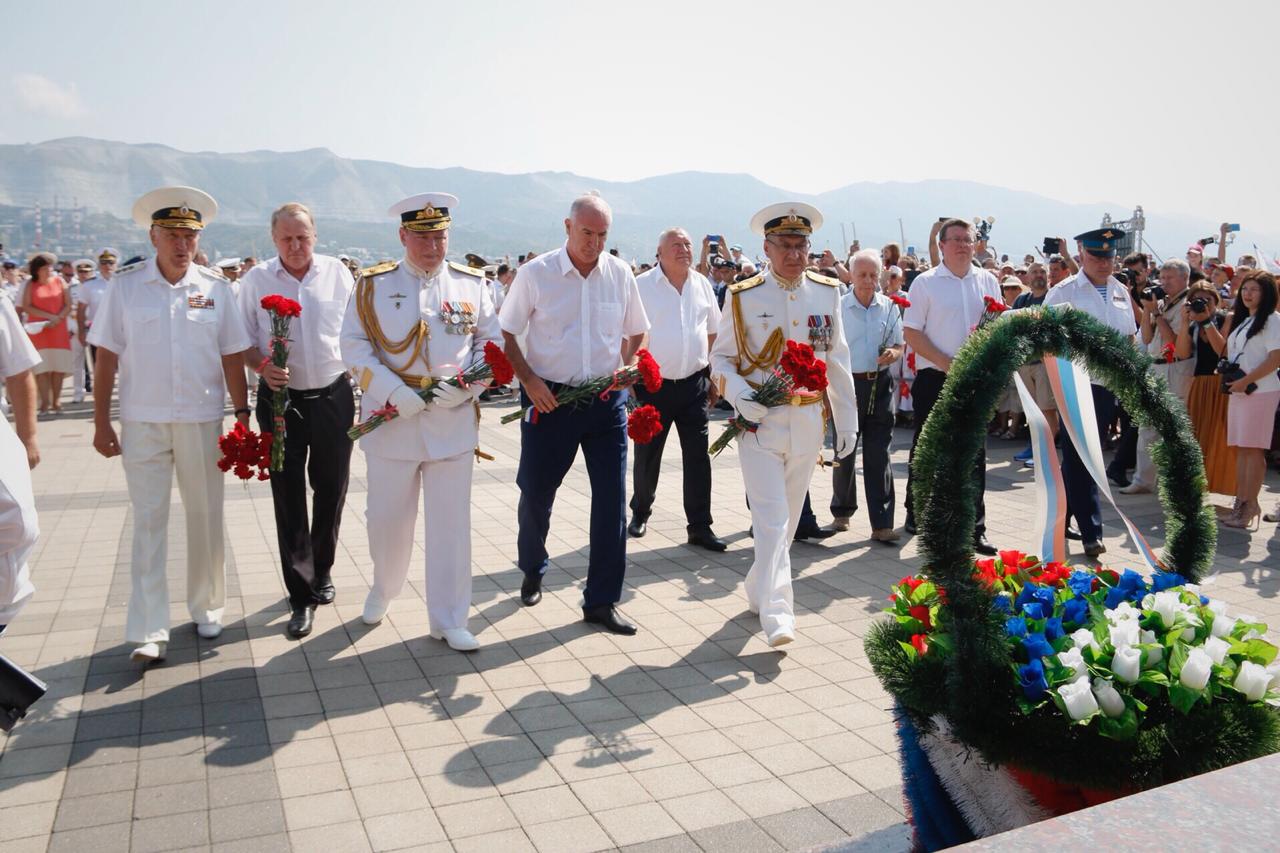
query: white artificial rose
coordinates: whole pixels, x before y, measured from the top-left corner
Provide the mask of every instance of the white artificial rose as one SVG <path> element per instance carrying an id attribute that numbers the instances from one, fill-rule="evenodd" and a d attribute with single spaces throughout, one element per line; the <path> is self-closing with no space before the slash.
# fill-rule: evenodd
<path id="1" fill-rule="evenodd" d="M 1193 627 L 1187 627 L 1182 632 L 1180 636 L 1182 640 L 1189 643 L 1194 641 L 1196 636 L 1196 629 Z"/>
<path id="2" fill-rule="evenodd" d="M 1201 593 L 1201 585 L 1194 583 L 1186 583 L 1182 586 L 1184 590 L 1192 593 L 1198 597 Z"/>
<path id="3" fill-rule="evenodd" d="M 1142 655 L 1141 651 L 1130 646 L 1116 649 L 1111 665 L 1112 671 L 1119 680 L 1128 683 L 1134 683 L 1139 679 L 1141 671 Z"/>
<path id="4" fill-rule="evenodd" d="M 1163 658 L 1163 647 L 1159 645 L 1159 641 L 1153 631 L 1147 630 L 1143 630 L 1140 634 L 1140 639 L 1143 644 L 1157 644 L 1157 648 L 1148 651 L 1146 661 L 1147 667 L 1152 667 L 1159 663 Z"/>
<path id="5" fill-rule="evenodd" d="M 1210 610 L 1217 616 L 1225 615 L 1227 605 L 1224 601 L 1216 599 L 1210 599 L 1207 605 Z"/>
<path id="6" fill-rule="evenodd" d="M 1207 683 L 1211 673 L 1212 659 L 1201 647 L 1191 649 L 1180 673 L 1179 680 L 1183 685 L 1194 690 L 1202 690 Z"/>
<path id="7" fill-rule="evenodd" d="M 1243 661 L 1233 686 L 1247 697 L 1248 701 L 1258 701 L 1263 698 L 1268 689 L 1270 677 L 1265 667 L 1249 661 Z"/>
<path id="8" fill-rule="evenodd" d="M 1109 626 L 1110 641 L 1116 649 L 1137 644 L 1139 640 L 1140 624 L 1134 620 L 1125 620 Z"/>
<path id="9" fill-rule="evenodd" d="M 1218 637 L 1211 637 L 1206 640 L 1203 647 L 1205 651 L 1210 657 L 1215 665 L 1221 665 L 1231 645 L 1232 644 Z"/>
<path id="10" fill-rule="evenodd" d="M 1141 612 L 1135 608 L 1127 601 L 1123 601 L 1116 608 L 1104 610 L 1104 615 L 1108 621 L 1112 624 L 1128 620 L 1136 620 L 1140 618 Z"/>
<path id="11" fill-rule="evenodd" d="M 1178 593 L 1172 590 L 1165 590 L 1150 596 L 1154 601 L 1149 609 L 1159 614 L 1166 628 L 1171 627 L 1178 614 L 1186 611 L 1189 607 L 1182 603 Z"/>
<path id="12" fill-rule="evenodd" d="M 1082 650 L 1086 645 L 1092 646 L 1095 652 L 1099 651 L 1099 647 L 1093 634 L 1089 629 L 1081 628 L 1072 633 L 1070 636 L 1076 648 Z"/>
<path id="13" fill-rule="evenodd" d="M 1125 707 L 1123 699 L 1110 680 L 1102 679 L 1095 679 L 1092 685 L 1092 690 L 1103 712 L 1109 717 L 1118 717 L 1123 714 Z"/>
<path id="14" fill-rule="evenodd" d="M 1095 698 L 1088 677 L 1081 680 L 1062 685 L 1057 690 L 1067 708 L 1068 715 L 1074 720 L 1080 720 L 1099 710 L 1099 705 Z"/>
<path id="15" fill-rule="evenodd" d="M 1266 671 L 1270 678 L 1269 689 L 1275 689 L 1280 690 L 1280 659 L 1266 667 Z"/>
<path id="16" fill-rule="evenodd" d="M 1236 617 L 1230 617 L 1223 614 L 1215 614 L 1215 618 L 1211 630 L 1211 636 L 1219 638 L 1224 638 L 1230 635 L 1235 628 L 1237 621 Z"/>
<path id="17" fill-rule="evenodd" d="M 1074 672 L 1072 679 L 1073 682 L 1087 677 L 1087 666 L 1083 658 L 1081 648 L 1079 647 L 1073 647 L 1057 654 L 1059 665 L 1072 669 Z"/>

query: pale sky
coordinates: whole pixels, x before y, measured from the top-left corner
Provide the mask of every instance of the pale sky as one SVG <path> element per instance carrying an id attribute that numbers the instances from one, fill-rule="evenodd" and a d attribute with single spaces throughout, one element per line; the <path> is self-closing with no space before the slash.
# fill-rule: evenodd
<path id="1" fill-rule="evenodd" d="M 1036 192 L 1070 202 L 1108 202 L 1245 223 L 1247 230 L 1280 232 L 1280 171 L 1274 162 L 1280 119 L 1276 98 L 1278 2 L 987 0 L 983 2 L 579 2 L 300 2 L 112 3 L 7 3 L 0 81 L 0 143 L 24 143 L 74 135 L 224 152 L 324 147 L 347 157 L 511 173 L 553 170 L 618 181 L 686 170 L 746 172 L 783 189 L 814 193 L 865 180 L 966 179 Z"/>

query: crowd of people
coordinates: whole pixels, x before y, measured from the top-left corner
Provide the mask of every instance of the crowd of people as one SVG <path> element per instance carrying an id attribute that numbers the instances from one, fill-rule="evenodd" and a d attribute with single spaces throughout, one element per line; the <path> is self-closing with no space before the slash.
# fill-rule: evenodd
<path id="1" fill-rule="evenodd" d="M 447 382 L 495 345 L 510 359 L 522 405 L 517 558 L 524 606 L 537 606 L 550 559 L 546 547 L 557 490 L 581 449 L 591 486 L 590 555 L 583 600 L 583 620 L 624 636 L 637 630 L 620 612 L 627 538 L 644 537 L 655 500 L 666 436 L 677 431 L 683 462 L 683 501 L 689 545 L 718 552 L 728 546 L 713 530 L 708 432 L 712 410 L 726 408 L 751 429 L 737 447 L 752 523 L 754 558 L 744 585 L 771 647 L 796 640 L 789 551 L 793 539 L 822 539 L 846 532 L 858 506 L 858 451 L 872 540 L 891 547 L 918 528 L 908 473 L 901 533 L 895 523 L 897 491 L 889 461 L 895 427 L 910 427 L 912 453 L 958 351 L 983 320 L 984 299 L 1018 310 L 1067 304 L 1133 340 L 1186 409 L 1204 453 L 1210 490 L 1233 497 L 1220 523 L 1243 529 L 1264 519 L 1259 502 L 1280 401 L 1280 324 L 1275 277 L 1248 255 L 1227 266 L 1225 224 L 1213 259 L 1201 243 L 1157 266 L 1147 255 L 1117 253 L 1123 233 L 1110 226 L 1047 242 L 1044 257 L 1012 262 L 989 245 L 989 225 L 944 217 L 934 225 L 923 257 L 898 247 L 814 253 L 810 240 L 823 216 L 807 203 L 770 204 L 750 221 L 764 257 L 751 258 L 739 244 L 673 227 L 658 236 L 654 260 L 632 266 L 606 249 L 613 211 L 594 193 L 572 202 L 562 247 L 499 264 L 448 262 L 450 229 L 459 200 L 445 193 L 420 193 L 391 206 L 404 256 L 363 269 L 351 258 L 315 254 L 317 224 L 309 209 L 294 201 L 276 209 L 268 226 L 278 255 L 266 261 L 230 258 L 211 266 L 198 248 L 201 231 L 217 213 L 216 201 L 197 189 L 168 186 L 138 199 L 133 219 L 149 233 L 154 255 L 121 265 L 113 248 L 73 264 L 43 253 L 3 264 L 7 347 L 0 354 L 25 465 L 38 462 L 34 421 L 61 412 L 62 383 L 69 377 L 76 402 L 93 393 L 96 450 L 105 457 L 121 456 L 133 512 L 132 588 L 125 634 L 139 662 L 163 659 L 170 626 L 165 567 L 171 480 L 176 476 L 187 519 L 187 605 L 201 637 L 219 636 L 225 599 L 222 530 L 223 475 L 216 463 L 227 397 L 238 423 L 271 432 L 278 422 L 270 400 L 288 388 L 283 469 L 270 475 L 281 568 L 291 610 L 286 632 L 297 639 L 312 632 L 316 609 L 336 599 L 332 576 L 349 478 L 353 424 L 379 414 L 388 422 L 359 439 L 369 473 L 367 525 L 374 575 L 362 620 L 376 626 L 406 581 L 421 498 L 426 542 L 425 587 L 431 635 L 464 652 L 480 645 L 467 626 L 471 595 L 470 492 L 481 401 L 504 389 Z M 1114 452 L 1107 475 L 1128 496 L 1157 489 L 1151 447 L 1159 437 L 1098 384 L 1092 388 L 1101 444 Z M 1071 441 L 1060 442 L 1072 534 L 1091 558 L 1105 552 L 1098 489 Z M 757 396 L 792 346 L 807 343 L 827 367 L 822 393 L 791 393 L 783 405 L 766 405 Z M 661 366 L 664 382 L 656 389 L 616 381 L 583 403 L 561 405 L 563 394 L 634 362 L 643 346 Z M 654 406 L 663 427 L 654 441 L 634 446 L 632 496 L 626 495 L 627 411 L 636 403 Z M 270 357 L 277 339 L 262 299 L 275 294 L 300 304 L 284 368 Z M 831 523 L 820 525 L 807 495 L 815 462 L 833 447 Z M 987 427 L 993 440 L 1022 440 L 1025 412 L 1011 384 Z M 1057 431 L 1054 397 L 1043 364 L 1034 359 L 1018 371 L 1036 406 Z M 984 527 L 985 453 L 972 471 L 977 499 L 973 549 L 994 555 Z M 118 377 L 120 432 L 111 418 L 111 397 Z"/>

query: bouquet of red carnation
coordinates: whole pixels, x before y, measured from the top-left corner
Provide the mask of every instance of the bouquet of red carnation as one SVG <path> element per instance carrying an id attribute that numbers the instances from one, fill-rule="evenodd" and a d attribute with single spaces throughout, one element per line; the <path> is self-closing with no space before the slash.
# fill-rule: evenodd
<path id="1" fill-rule="evenodd" d="M 424 388 L 416 392 L 427 403 L 434 399 L 436 386 L 443 383 L 465 388 L 476 382 L 485 387 L 497 387 L 510 383 L 514 375 L 513 369 L 503 350 L 494 341 L 487 341 L 484 347 L 483 358 L 452 378 L 441 380 L 433 380 Z M 384 407 L 373 411 L 369 419 L 348 429 L 348 436 L 354 440 L 362 437 L 386 422 L 399 416 L 395 406 L 388 403 Z"/>
<path id="2" fill-rule="evenodd" d="M 639 349 L 636 363 L 619 369 L 609 376 L 591 379 L 581 385 L 564 387 L 556 396 L 557 405 L 577 407 L 597 396 L 603 398 L 613 391 L 640 382 L 648 393 L 654 393 L 660 388 L 663 381 L 659 366 L 647 349 Z M 504 424 L 527 417 L 536 424 L 538 413 L 533 405 L 505 415 L 500 422 Z"/>
<path id="3" fill-rule="evenodd" d="M 976 328 L 982 328 L 1001 314 L 1008 310 L 1008 306 L 1003 302 L 990 296 L 983 296 L 984 310 L 982 315 Z"/>
<path id="4" fill-rule="evenodd" d="M 631 411 L 627 419 L 627 435 L 637 444 L 647 444 L 662 431 L 661 416 L 657 408 L 649 404 L 637 407 Z"/>
<path id="5" fill-rule="evenodd" d="M 269 294 L 261 299 L 261 307 L 269 313 L 271 325 L 270 360 L 273 365 L 282 369 L 286 368 L 289 350 L 291 319 L 300 316 L 301 308 L 299 303 L 280 294 Z M 272 398 L 272 430 L 270 434 L 275 436 L 271 446 L 270 471 L 275 472 L 283 470 L 286 427 L 285 418 L 289 403 L 287 386 L 273 391 Z"/>
<path id="6" fill-rule="evenodd" d="M 218 439 L 218 443 L 222 456 L 216 466 L 225 473 L 232 472 L 239 478 L 246 481 L 256 476 L 258 480 L 268 480 L 270 476 L 269 469 L 271 462 L 273 443 L 273 435 L 269 432 L 258 434 L 238 422 L 232 430 Z"/>
<path id="7" fill-rule="evenodd" d="M 775 407 L 787 404 L 793 396 L 809 396 L 821 394 L 828 386 L 825 362 L 815 358 L 812 348 L 809 344 L 788 341 L 778 366 L 774 368 L 761 386 L 752 393 L 752 399 L 768 407 Z M 728 422 L 725 429 L 708 450 L 714 457 L 744 433 L 754 433 L 760 425 L 736 414 Z"/>

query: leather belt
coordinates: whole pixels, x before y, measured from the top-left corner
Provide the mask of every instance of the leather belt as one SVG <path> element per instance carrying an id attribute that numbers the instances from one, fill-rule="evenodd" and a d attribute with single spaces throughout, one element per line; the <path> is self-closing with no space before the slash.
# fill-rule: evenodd
<path id="1" fill-rule="evenodd" d="M 886 372 L 888 368 L 881 368 L 880 370 L 869 372 L 853 372 L 852 374 L 855 379 L 861 379 L 873 381 L 882 373 Z"/>
<path id="2" fill-rule="evenodd" d="M 326 398 L 343 383 L 348 381 L 345 372 L 328 386 L 316 389 L 288 389 L 290 398 L 294 400 L 310 400 Z M 268 394 L 272 393 L 264 380 L 260 380 L 260 385 L 268 388 Z"/>

